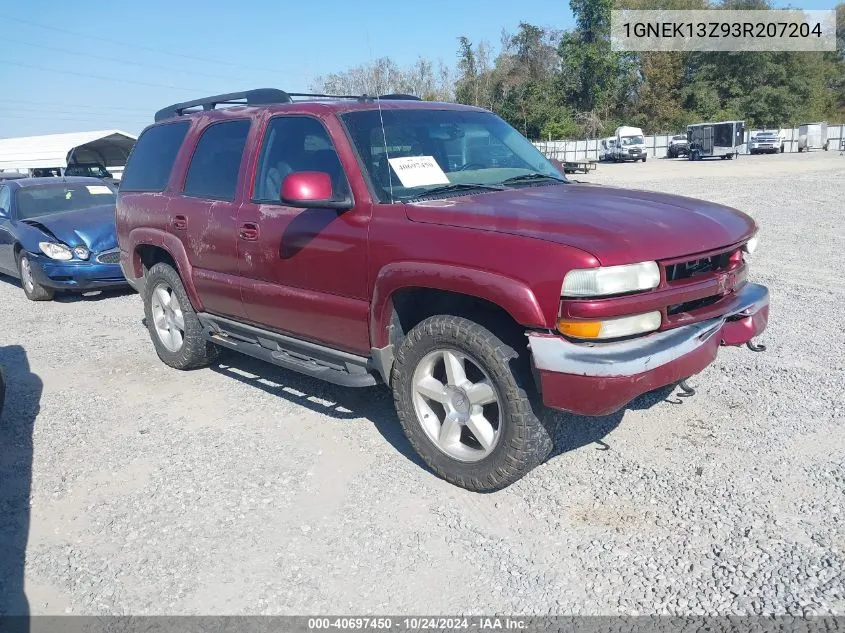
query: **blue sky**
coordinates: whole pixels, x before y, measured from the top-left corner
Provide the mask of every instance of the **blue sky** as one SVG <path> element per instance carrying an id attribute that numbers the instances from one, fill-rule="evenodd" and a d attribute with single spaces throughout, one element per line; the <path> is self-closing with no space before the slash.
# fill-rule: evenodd
<path id="1" fill-rule="evenodd" d="M 415 3 L 383 0 L 303 2 L 276 0 L 215 0 L 84 3 L 61 0 L 41 0 L 37 12 L 27 8 L 28 2 L 0 2 L 0 137 L 115 128 L 135 134 L 151 121 L 154 111 L 171 103 L 217 93 L 257 87 L 277 87 L 291 91 L 306 90 L 312 77 L 341 70 L 387 55 L 404 67 L 422 56 L 454 65 L 459 35 L 498 44 L 502 30 L 515 31 L 520 21 L 556 28 L 571 28 L 573 21 L 566 0 L 523 2 L 508 0 L 430 0 Z M 791 3 L 809 9 L 833 8 L 834 0 L 805 0 Z"/>

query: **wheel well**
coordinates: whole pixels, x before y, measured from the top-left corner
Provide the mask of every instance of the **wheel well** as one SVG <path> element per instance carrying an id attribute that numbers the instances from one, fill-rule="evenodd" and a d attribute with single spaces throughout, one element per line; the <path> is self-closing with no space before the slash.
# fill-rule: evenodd
<path id="1" fill-rule="evenodd" d="M 519 325 L 508 312 L 496 304 L 474 296 L 436 289 L 422 288 L 402 288 L 392 295 L 393 312 L 390 325 L 389 339 L 395 349 L 407 333 L 426 318 L 436 315 L 445 314 L 463 317 L 473 321 L 485 327 L 521 353 L 527 346 L 524 327 Z"/>
<path id="2" fill-rule="evenodd" d="M 178 271 L 178 268 L 172 256 L 164 249 L 160 247 L 149 245 L 139 245 L 136 249 L 136 254 L 142 265 L 142 271 L 145 277 L 147 271 L 153 266 L 158 263 L 166 263 Z"/>

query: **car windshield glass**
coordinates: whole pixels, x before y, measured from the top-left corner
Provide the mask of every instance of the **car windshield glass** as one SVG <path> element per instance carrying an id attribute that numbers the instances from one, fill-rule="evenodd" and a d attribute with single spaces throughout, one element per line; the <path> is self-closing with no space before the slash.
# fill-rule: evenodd
<path id="1" fill-rule="evenodd" d="M 682 140 L 686 142 L 687 138 L 685 135 L 677 135 L 673 137 L 673 140 L 680 141 Z"/>
<path id="2" fill-rule="evenodd" d="M 636 135 L 634 136 L 627 136 L 621 138 L 621 143 L 623 146 L 637 144 L 644 144 L 644 137 L 640 135 Z"/>
<path id="3" fill-rule="evenodd" d="M 355 111 L 340 116 L 346 125 L 368 177 L 379 200 L 385 202 L 423 197 L 431 190 L 432 196 L 445 197 L 473 192 L 472 185 L 478 185 L 480 190 L 487 190 L 508 181 L 507 187 L 519 187 L 555 184 L 566 179 L 527 139 L 497 116 L 488 112 L 449 110 L 398 109 Z M 514 181 L 515 177 L 538 174 L 539 178 Z M 448 185 L 466 185 L 459 187 L 445 187 Z"/>
<path id="4" fill-rule="evenodd" d="M 68 211 L 79 210 L 115 203 L 115 190 L 104 184 L 91 184 L 64 183 L 55 185 L 46 185 L 22 188 L 17 191 L 16 196 L 17 218 L 26 219 Z"/>

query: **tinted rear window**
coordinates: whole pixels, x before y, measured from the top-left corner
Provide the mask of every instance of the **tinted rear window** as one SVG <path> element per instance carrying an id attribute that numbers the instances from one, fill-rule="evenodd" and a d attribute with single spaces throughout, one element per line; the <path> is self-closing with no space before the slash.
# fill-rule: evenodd
<path id="1" fill-rule="evenodd" d="M 250 120 L 244 119 L 213 124 L 204 131 L 196 147 L 188 170 L 184 187 L 184 194 L 192 196 L 225 200 L 234 200 L 239 171 L 248 133 L 250 128 Z"/>
<path id="2" fill-rule="evenodd" d="M 166 187 L 178 152 L 189 126 L 188 121 L 161 125 L 149 128 L 139 138 L 126 165 L 121 182 L 121 191 L 162 191 Z"/>

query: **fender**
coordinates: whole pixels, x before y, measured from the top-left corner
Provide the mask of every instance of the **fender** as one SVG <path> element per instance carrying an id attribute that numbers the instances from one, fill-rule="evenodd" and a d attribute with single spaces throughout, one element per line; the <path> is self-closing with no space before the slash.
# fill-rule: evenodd
<path id="1" fill-rule="evenodd" d="M 172 258 L 176 264 L 178 272 L 194 309 L 199 312 L 204 310 L 204 306 L 194 287 L 192 274 L 193 270 L 186 253 L 183 243 L 173 234 L 154 228 L 141 227 L 130 230 L 128 239 L 127 250 L 130 255 L 132 268 L 135 278 L 143 277 L 143 269 L 138 248 L 145 245 L 159 247 L 166 251 Z"/>
<path id="2" fill-rule="evenodd" d="M 413 287 L 436 289 L 464 294 L 489 301 L 505 310 L 518 323 L 527 327 L 546 328 L 546 319 L 532 290 L 522 282 L 487 271 L 450 265 L 418 262 L 396 262 L 387 265 L 380 270 L 373 287 L 370 321 L 370 336 L 374 349 L 389 345 L 388 334 L 392 311 L 392 295 L 399 289 Z"/>

